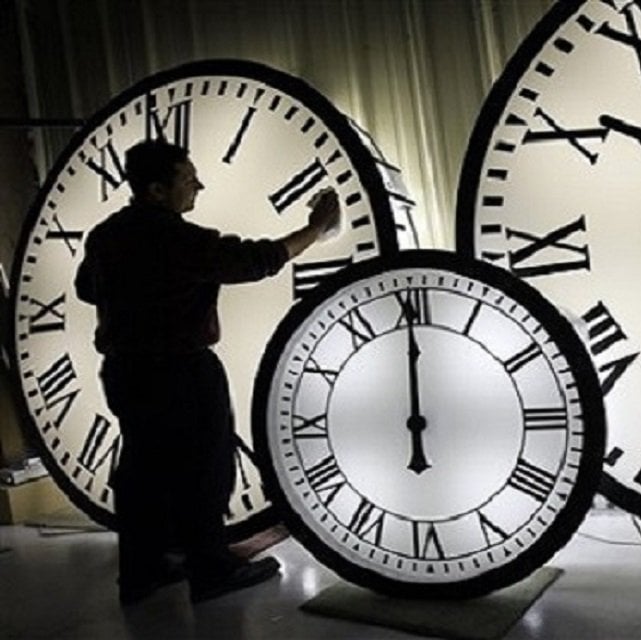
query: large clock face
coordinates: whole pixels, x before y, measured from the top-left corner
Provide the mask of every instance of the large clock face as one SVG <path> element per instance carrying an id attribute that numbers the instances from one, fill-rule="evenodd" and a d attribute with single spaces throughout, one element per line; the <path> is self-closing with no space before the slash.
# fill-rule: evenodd
<path id="1" fill-rule="evenodd" d="M 506 268 L 536 287 L 560 307 L 567 310 L 582 322 L 606 400 L 608 432 L 602 491 L 612 502 L 641 515 L 641 432 L 638 427 L 641 379 L 641 301 L 635 293 L 641 270 L 641 226 L 638 213 L 641 202 L 641 4 L 624 0 L 565 0 L 556 5 L 519 49 L 488 97 L 470 141 L 459 185 L 457 242 L 459 250 Z"/>
<path id="2" fill-rule="evenodd" d="M 568 322 L 536 291 L 504 271 L 443 252 L 409 250 L 390 260 L 377 259 L 349 268 L 290 311 L 269 344 L 258 374 L 254 399 L 254 437 L 269 485 L 291 531 L 321 560 L 348 579 L 395 595 L 470 596 L 506 585 L 521 578 L 548 559 L 568 539 L 589 507 L 601 469 L 604 438 L 604 412 L 596 375 L 589 356 Z"/>
<path id="3" fill-rule="evenodd" d="M 237 430 L 243 442 L 238 455 L 239 472 L 230 523 L 240 535 L 264 524 L 271 514 L 252 456 L 248 413 L 254 370 L 272 329 L 292 303 L 332 272 L 348 264 L 415 243 L 410 215 L 412 203 L 400 189 L 397 172 L 374 153 L 366 135 L 359 131 L 324 98 L 304 82 L 258 64 L 238 61 L 212 61 L 187 65 L 149 78 L 118 97 L 79 132 L 51 173 L 26 224 L 14 268 L 15 358 L 28 411 L 52 472 L 76 503 L 102 523 L 113 524 L 110 475 L 119 453 L 119 430 L 105 403 L 97 375 L 100 361 L 91 344 L 95 325 L 94 309 L 77 301 L 72 285 L 87 232 L 107 215 L 126 204 L 130 195 L 123 174 L 124 150 L 145 137 L 162 137 L 188 147 L 205 188 L 190 221 L 249 237 L 279 237 L 306 222 L 310 197 L 319 188 L 334 186 L 345 214 L 340 234 L 313 247 L 275 279 L 223 290 L 221 297 L 222 344 L 217 348 L 227 366 L 236 408 Z"/>

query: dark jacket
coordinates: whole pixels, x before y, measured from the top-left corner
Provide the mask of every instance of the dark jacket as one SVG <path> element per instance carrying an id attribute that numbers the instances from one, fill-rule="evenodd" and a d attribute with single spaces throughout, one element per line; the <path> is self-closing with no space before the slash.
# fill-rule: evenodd
<path id="1" fill-rule="evenodd" d="M 78 298 L 97 307 L 98 324 L 95 336 L 96 349 L 104 354 L 182 354 L 202 349 L 218 341 L 220 335 L 217 311 L 217 302 L 220 285 L 254 281 L 276 274 L 287 261 L 287 250 L 282 242 L 267 240 L 245 240 L 185 221 L 180 215 L 162 208 L 132 204 L 111 215 L 90 232 L 86 241 L 84 258 L 78 269 L 75 284 Z"/>

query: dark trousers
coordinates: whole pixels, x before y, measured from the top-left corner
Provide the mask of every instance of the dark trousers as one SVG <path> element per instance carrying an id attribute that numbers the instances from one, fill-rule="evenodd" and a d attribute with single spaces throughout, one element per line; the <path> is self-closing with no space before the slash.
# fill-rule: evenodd
<path id="1" fill-rule="evenodd" d="M 187 566 L 194 578 L 227 573 L 235 564 L 227 550 L 223 520 L 234 484 L 233 417 L 225 371 L 217 356 L 207 349 L 195 354 L 177 357 L 107 356 L 104 361 L 101 375 L 109 407 L 119 420 L 122 437 L 121 455 L 114 482 L 115 507 L 119 538 L 120 581 L 143 582 L 157 571 L 170 540 L 178 539 L 186 554 Z"/>

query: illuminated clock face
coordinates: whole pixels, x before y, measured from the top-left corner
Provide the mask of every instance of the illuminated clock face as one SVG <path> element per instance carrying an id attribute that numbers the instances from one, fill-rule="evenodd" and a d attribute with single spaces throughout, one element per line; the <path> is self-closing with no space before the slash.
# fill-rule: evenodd
<path id="1" fill-rule="evenodd" d="M 608 433 L 602 491 L 612 502 L 641 515 L 641 432 L 638 427 L 641 379 L 641 300 L 635 293 L 641 270 L 641 226 L 638 215 L 641 198 L 641 4 L 620 0 L 567 0 L 557 3 L 517 52 L 494 87 L 480 115 L 467 152 L 459 186 L 458 211 L 458 249 L 503 267 L 535 286 L 561 308 L 581 319 L 606 399 Z"/>
<path id="2" fill-rule="evenodd" d="M 503 270 L 439 251 L 408 251 L 390 260 L 376 259 L 347 269 L 288 313 L 269 344 L 257 376 L 253 413 L 254 438 L 274 500 L 281 507 L 288 527 L 322 561 L 349 580 L 393 594 L 451 597 L 477 595 L 520 579 L 545 561 L 568 540 L 590 505 L 601 469 L 604 438 L 604 411 L 595 370 L 582 343 L 559 312 L 536 291 Z"/>
<path id="3" fill-rule="evenodd" d="M 237 61 L 211 61 L 188 65 L 151 77 L 116 98 L 77 134 L 49 176 L 26 223 L 14 271 L 15 358 L 28 411 L 52 473 L 76 503 L 96 519 L 110 526 L 114 522 L 110 475 L 117 460 L 120 444 L 117 422 L 106 407 L 97 373 L 101 362 L 92 345 L 95 322 L 94 309 L 75 299 L 73 282 L 87 232 L 110 213 L 127 204 L 130 194 L 123 175 L 124 150 L 142 139 L 160 137 L 187 146 L 205 188 L 190 221 L 247 237 L 280 237 L 306 223 L 311 195 L 327 185 L 336 188 L 345 215 L 340 234 L 310 249 L 275 278 L 255 284 L 224 288 L 221 295 L 222 343 L 217 349 L 228 369 L 236 411 L 237 430 L 241 438 L 237 490 L 232 498 L 230 526 L 241 536 L 272 518 L 253 459 L 249 422 L 251 386 L 259 356 L 275 325 L 292 303 L 330 273 L 351 263 L 416 243 L 411 220 L 412 202 L 401 189 L 398 172 L 378 155 L 368 139 L 316 91 L 302 81 L 259 64 Z"/>

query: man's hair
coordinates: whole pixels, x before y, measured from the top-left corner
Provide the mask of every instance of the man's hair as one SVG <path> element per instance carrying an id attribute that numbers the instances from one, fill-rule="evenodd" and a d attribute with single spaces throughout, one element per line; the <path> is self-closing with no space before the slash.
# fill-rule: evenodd
<path id="1" fill-rule="evenodd" d="M 127 180 L 134 195 L 144 195 L 151 183 L 158 182 L 165 185 L 170 186 L 174 177 L 177 163 L 185 162 L 188 158 L 188 150 L 177 145 L 171 144 L 163 140 L 147 140 L 137 143 L 125 152 L 125 171 Z"/>

